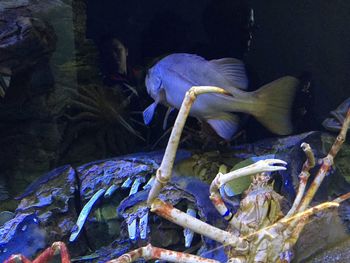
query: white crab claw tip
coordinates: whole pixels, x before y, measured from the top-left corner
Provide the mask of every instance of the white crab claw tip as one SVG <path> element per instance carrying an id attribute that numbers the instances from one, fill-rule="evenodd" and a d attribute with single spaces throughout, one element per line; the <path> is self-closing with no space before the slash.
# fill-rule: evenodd
<path id="1" fill-rule="evenodd" d="M 287 168 L 283 166 L 271 166 L 269 170 L 270 171 L 272 172 L 273 171 L 286 170 Z"/>
<path id="2" fill-rule="evenodd" d="M 186 248 L 188 248 L 190 247 L 193 240 L 194 234 L 195 233 L 191 230 L 186 228 L 185 230 L 184 228 L 185 245 Z M 188 208 L 186 213 L 191 216 L 194 217 L 196 217 L 196 210 L 192 209 L 193 208 Z"/>
<path id="3" fill-rule="evenodd" d="M 136 240 L 136 218 L 135 218 L 130 222 L 128 224 L 128 231 L 129 237 L 132 241 Z"/>
<path id="4" fill-rule="evenodd" d="M 139 186 L 143 183 L 144 183 L 145 180 L 144 177 L 138 177 L 140 178 L 136 178 L 131 187 L 130 191 L 129 196 L 138 192 Z"/>
<path id="5" fill-rule="evenodd" d="M 140 217 L 139 227 L 140 235 L 141 239 L 146 239 L 147 237 L 148 220 L 148 210 L 145 214 Z"/>
<path id="6" fill-rule="evenodd" d="M 284 164 L 282 165 L 287 165 L 287 162 L 286 162 L 282 160 L 276 159 L 277 162 L 275 163 Z"/>
<path id="7" fill-rule="evenodd" d="M 284 161 L 279 159 L 264 159 L 266 160 L 262 160 L 266 163 L 270 165 L 276 164 L 280 164 L 287 165 L 287 162 Z"/>

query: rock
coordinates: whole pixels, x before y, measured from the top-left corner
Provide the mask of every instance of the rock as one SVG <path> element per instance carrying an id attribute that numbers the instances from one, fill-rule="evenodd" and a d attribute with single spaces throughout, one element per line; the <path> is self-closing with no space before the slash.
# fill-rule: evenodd
<path id="1" fill-rule="evenodd" d="M 323 252 L 331 249 L 338 244 L 349 238 L 349 234 L 347 233 L 346 228 L 339 216 L 337 209 L 332 211 L 323 211 L 312 217 L 310 221 L 305 227 L 295 247 L 295 257 L 293 261 L 297 263 L 308 262 L 329 262 L 328 260 L 324 261 L 315 261 L 314 257 L 318 253 L 324 254 L 323 260 L 325 259 L 327 254 Z M 337 255 L 339 261 L 331 261 L 334 262 L 347 262 L 347 258 L 344 257 L 344 253 Z"/>
<path id="2" fill-rule="evenodd" d="M 350 255 L 350 237 L 347 237 L 345 240 L 338 243 L 335 246 L 328 248 L 316 255 L 315 255 L 313 259 L 306 261 L 308 263 L 325 263 L 323 262 L 332 263 L 346 263 L 349 261 Z"/>
<path id="3" fill-rule="evenodd" d="M 21 214 L 17 214 L 16 217 L 5 223 L 0 229 L 0 261 L 3 262 L 9 257 L 13 254 L 21 253 L 27 257 L 31 257 L 32 255 L 45 248 L 46 244 L 45 241 L 47 234 L 46 230 L 40 226 L 38 219 L 34 214 L 28 213 Z"/>
<path id="4" fill-rule="evenodd" d="M 0 68 L 13 75 L 17 74 L 22 71 L 31 68 L 44 58 L 50 56 L 55 49 L 56 45 L 56 36 L 52 26 L 40 19 L 33 17 L 22 16 L 18 14 L 13 14 L 13 12 L 6 12 L 1 14 L 0 15 L 2 20 L 5 21 L 1 24 L 0 33 Z"/>
<path id="5" fill-rule="evenodd" d="M 350 98 L 348 98 L 337 107 L 338 108 L 330 112 L 331 117 L 325 119 L 322 123 L 323 127 L 328 130 L 330 131 L 337 132 L 341 129 L 342 123 L 344 122 L 347 112 L 350 108 Z"/>

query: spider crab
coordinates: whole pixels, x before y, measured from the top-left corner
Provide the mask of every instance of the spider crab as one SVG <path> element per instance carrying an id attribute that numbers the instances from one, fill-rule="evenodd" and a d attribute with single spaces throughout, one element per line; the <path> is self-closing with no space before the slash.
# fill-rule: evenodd
<path id="1" fill-rule="evenodd" d="M 308 207 L 320 185 L 333 163 L 333 160 L 345 139 L 350 122 L 350 108 L 348 111 L 341 130 L 328 155 L 323 159 L 323 163 L 318 173 L 305 194 L 305 191 L 310 169 L 315 166 L 315 159 L 310 145 L 303 143 L 301 146 L 307 157 L 299 176 L 300 181 L 297 195 L 292 206 L 287 215 L 283 216 L 279 202 L 282 197 L 273 190 L 273 185 L 269 182 L 270 178 L 267 173 L 272 171 L 285 170 L 286 161 L 276 159 L 262 160 L 243 168 L 227 173 L 223 166 L 211 184 L 210 189 L 210 198 L 218 211 L 228 222 L 228 227 L 226 231 L 216 228 L 177 209 L 157 198 L 160 191 L 170 180 L 174 159 L 183 127 L 192 105 L 198 95 L 209 92 L 226 93 L 222 88 L 207 86 L 200 87 L 192 87 L 186 94 L 173 128 L 162 163 L 156 174 L 156 178 L 148 197 L 148 204 L 152 212 L 176 224 L 221 243 L 225 246 L 229 263 L 268 262 L 290 262 L 292 258 L 292 249 L 306 223 L 309 216 L 325 208 L 338 206 L 340 202 L 350 197 L 350 193 L 341 196 L 330 202 L 323 203 L 312 208 Z M 125 254 L 116 259 L 109 261 L 109 263 L 130 263 L 142 257 L 146 260 L 157 259 L 173 262 L 185 262 L 220 263 L 216 260 L 203 258 L 195 255 L 158 248 L 150 244 Z M 226 206 L 218 190 L 229 181 L 239 177 L 253 175 L 253 182 L 245 194 L 245 198 L 241 201 L 239 210 L 233 215 Z"/>
<path id="2" fill-rule="evenodd" d="M 273 185 L 270 181 L 269 172 L 285 170 L 286 161 L 276 159 L 268 159 L 259 161 L 253 164 L 227 173 L 226 167 L 221 166 L 217 175 L 210 185 L 210 198 L 218 212 L 228 223 L 228 229 L 225 231 L 202 221 L 188 214 L 157 198 L 161 190 L 170 180 L 181 133 L 192 104 L 198 95 L 209 92 L 226 93 L 223 89 L 216 87 L 202 86 L 200 87 L 193 87 L 187 92 L 175 123 L 161 164 L 158 170 L 147 201 L 151 211 L 164 218 L 182 227 L 212 239 L 222 244 L 225 248 L 229 263 L 270 262 L 290 262 L 293 256 L 292 249 L 310 216 L 319 211 L 327 208 L 339 206 L 340 202 L 350 198 L 350 193 L 345 194 L 330 202 L 325 202 L 314 207 L 308 208 L 316 192 L 333 163 L 334 158 L 344 142 L 350 122 L 350 108 L 348 111 L 340 132 L 328 154 L 323 160 L 323 164 L 306 192 L 306 186 L 310 170 L 315 164 L 315 159 L 311 147 L 304 142 L 301 147 L 307 157 L 299 176 L 300 180 L 297 195 L 289 212 L 284 217 L 281 208 L 280 201 L 282 197 L 273 190 Z M 141 258 L 146 260 L 157 259 L 173 262 L 203 263 L 219 263 L 219 261 L 181 252 L 177 252 L 149 245 L 124 254 L 116 259 L 109 261 L 109 263 L 124 263 L 133 262 Z M 253 181 L 240 204 L 238 211 L 234 214 L 227 208 L 220 193 L 220 188 L 228 182 L 243 176 L 253 176 Z M 69 256 L 64 244 L 56 241 L 53 246 L 44 251 L 34 262 L 44 263 L 60 252 L 62 262 L 69 263 Z M 14 255 L 6 262 L 31 262 L 20 255 Z"/>

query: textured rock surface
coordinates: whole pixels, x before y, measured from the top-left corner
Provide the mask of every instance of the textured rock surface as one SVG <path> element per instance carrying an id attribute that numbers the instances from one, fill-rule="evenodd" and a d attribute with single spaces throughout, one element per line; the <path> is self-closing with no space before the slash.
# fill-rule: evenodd
<path id="1" fill-rule="evenodd" d="M 11 75 L 11 81 L 5 97 L 0 101 L 1 112 L 0 117 L 1 125 L 0 144 L 2 149 L 1 154 L 2 177 L 5 178 L 11 198 L 25 189 L 27 185 L 40 175 L 53 168 L 57 159 L 57 151 L 62 135 L 62 126 L 57 121 L 57 117 L 66 104 L 64 92 L 57 84 L 61 79 L 57 74 L 57 66 L 65 60 L 72 59 L 73 48 L 67 55 L 69 42 L 74 49 L 72 25 L 72 19 L 68 19 L 72 13 L 69 1 L 1 1 L 0 6 L 0 15 L 5 23 L 0 24 L 7 30 L 2 32 L 0 40 L 1 48 L 0 55 L 1 59 L 0 68 L 9 70 Z"/>
<path id="2" fill-rule="evenodd" d="M 345 263 L 349 262 L 350 254 L 350 238 L 348 237 L 347 239 L 339 243 L 334 246 L 327 249 L 319 254 L 316 255 L 312 260 L 306 261 L 304 262 L 311 263 L 325 263 L 323 262 L 332 263 Z"/>
<path id="3" fill-rule="evenodd" d="M 67 241 L 81 209 L 95 193 L 101 189 L 107 190 L 112 185 L 119 187 L 111 198 L 102 198 L 93 208 L 85 223 L 85 234 L 81 233 L 76 241 L 68 243 L 73 255 L 78 257 L 87 253 L 87 244 L 98 250 L 96 254 L 91 254 L 92 259 L 98 254 L 109 259 L 108 251 L 119 244 L 121 250 L 116 250 L 112 256 L 131 248 L 131 244 L 128 240 L 127 221 L 137 218 L 144 212 L 148 190 L 141 188 L 155 172 L 162 159 L 162 151 L 136 154 L 87 163 L 74 169 L 69 165 L 62 166 L 46 174 L 33 183 L 21 196 L 21 201 L 16 211 L 16 218 L 9 221 L 12 225 L 12 229 L 20 229 L 21 222 L 19 215 L 36 215 L 36 225 L 30 224 L 32 228 L 43 231 L 44 246 L 48 246 L 54 239 Z M 334 139 L 332 135 L 319 132 L 312 132 L 288 137 L 268 139 L 251 144 L 234 147 L 229 153 L 192 153 L 188 151 L 178 151 L 175 169 L 177 175 L 160 196 L 182 209 L 186 209 L 184 202 L 198 210 L 198 214 L 202 219 L 216 224 L 220 221 L 208 198 L 208 185 L 197 180 L 206 174 L 205 179 L 214 177 L 216 173 L 209 164 L 214 162 L 216 167 L 223 163 L 230 167 L 241 160 L 264 154 L 274 155 L 287 161 L 289 169 L 281 176 L 276 176 L 276 186 L 288 199 L 293 195 L 285 183 L 289 181 L 290 188 L 297 184 L 297 175 L 305 158 L 299 146 L 303 140 L 312 145 L 317 159 L 324 157 Z M 295 262 L 305 262 L 312 259 L 317 253 L 330 249 L 348 238 L 349 216 L 349 202 L 344 202 L 338 210 L 322 211 L 312 218 L 305 228 L 295 248 Z M 349 185 L 344 178 L 343 171 L 337 168 L 337 164 L 348 161 L 348 144 L 344 144 L 335 161 L 335 165 L 322 186 L 314 204 L 330 199 L 349 191 Z M 174 246 L 183 249 L 182 229 L 166 221 L 150 215 L 150 229 L 149 236 L 155 244 Z M 12 233 L 0 248 L 13 249 L 11 244 L 25 233 L 20 231 Z M 144 177 L 137 193 L 130 194 L 133 182 Z M 162 230 L 170 239 L 164 240 L 158 235 Z M 213 250 L 212 257 L 217 257 L 220 250 Z M 31 246 L 31 253 L 43 245 L 38 246 Z M 344 252 L 336 258 L 343 260 Z M 200 245 L 198 235 L 194 243 Z M 129 187 L 123 184 L 130 179 Z M 209 240 L 204 239 L 207 245 L 211 246 Z M 7 228 L 0 227 L 0 233 Z M 0 249 L 0 256 L 6 254 Z M 185 176 L 198 176 L 191 179 Z M 330 254 L 324 254 L 325 259 Z"/>
<path id="4" fill-rule="evenodd" d="M 0 99 L 0 146 L 2 150 L 0 154 L 1 176 L 1 185 L 0 198 L 14 197 L 40 175 L 53 168 L 65 163 L 80 164 L 85 162 L 131 152 L 134 144 L 134 137 L 130 135 L 127 141 L 123 139 L 131 133 L 126 132 L 114 134 L 111 139 L 108 133 L 123 131 L 116 119 L 126 110 L 127 102 L 113 118 L 107 117 L 123 103 L 124 95 L 113 91 L 105 91 L 99 74 L 98 61 L 98 53 L 93 43 L 85 38 L 86 5 L 84 1 L 55 1 L 28 1 L 0 1 L 0 16 L 2 20 L 0 33 L 0 72 L 11 73 L 11 81 L 5 97 Z M 81 88 L 86 86 L 93 104 L 98 104 L 101 108 L 93 109 L 81 104 L 89 100 Z M 99 110 L 98 118 L 83 119 L 75 118 L 81 114 L 92 115 Z M 108 139 L 111 149 L 104 149 Z"/>

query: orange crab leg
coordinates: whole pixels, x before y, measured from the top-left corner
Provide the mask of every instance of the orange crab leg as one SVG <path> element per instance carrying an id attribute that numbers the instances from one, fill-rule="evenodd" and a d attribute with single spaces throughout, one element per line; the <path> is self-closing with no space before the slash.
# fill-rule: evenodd
<path id="1" fill-rule="evenodd" d="M 48 248 L 41 253 L 37 258 L 32 261 L 31 261 L 21 254 L 13 255 L 8 259 L 4 262 L 7 263 L 20 263 L 18 262 L 27 263 L 46 263 L 53 259 L 55 255 L 56 255 L 60 254 L 61 258 L 61 263 L 70 263 L 70 258 L 68 250 L 65 244 L 64 243 L 59 241 L 60 242 L 55 242 Z"/>
<path id="2" fill-rule="evenodd" d="M 156 259 L 165 260 L 170 262 L 187 263 L 220 263 L 219 261 L 208 259 L 193 255 L 185 253 L 173 251 L 155 247 L 149 244 L 149 245 L 137 249 L 128 253 L 124 254 L 118 258 L 107 262 L 108 263 L 130 263 L 140 258 L 144 258 L 145 260 L 149 260 Z"/>
<path id="3" fill-rule="evenodd" d="M 52 246 L 48 248 L 43 252 L 34 260 L 33 259 L 33 263 L 45 263 L 50 261 L 56 255 L 60 254 L 61 256 L 61 262 L 64 263 L 70 263 L 70 258 L 68 250 L 65 244 L 64 243 L 59 241 L 52 244 Z"/>
<path id="4" fill-rule="evenodd" d="M 288 242 L 289 247 L 293 247 L 294 245 L 297 241 L 301 232 L 306 224 L 310 216 L 325 209 L 327 209 L 333 207 L 338 207 L 340 203 L 350 198 L 350 192 L 348 193 L 343 195 L 337 198 L 330 202 L 326 202 L 316 206 L 308 209 L 295 215 L 290 218 L 288 218 L 293 220 L 290 224 L 289 229 L 291 230 L 292 234 Z"/>
<path id="5" fill-rule="evenodd" d="M 31 261 L 24 256 L 19 254 L 15 254 L 17 255 L 12 255 L 11 257 L 4 261 L 4 263 L 16 263 L 20 262 L 25 263 L 32 263 L 32 261 Z"/>
<path id="6" fill-rule="evenodd" d="M 187 228 L 199 234 L 221 243 L 224 245 L 228 245 L 239 248 L 243 250 L 248 248 L 248 243 L 244 240 L 242 238 L 238 237 L 233 234 L 210 225 L 183 212 L 180 210 L 173 207 L 173 206 L 158 199 L 155 199 L 152 204 L 151 211 L 168 220 L 184 228 Z"/>
<path id="7" fill-rule="evenodd" d="M 215 177 L 210 186 L 210 195 L 209 197 L 212 202 L 214 206 L 222 217 L 224 217 L 225 220 L 230 221 L 233 217 L 233 215 L 227 207 L 224 202 L 220 194 L 219 189 L 218 175 L 227 173 L 227 168 L 225 165 L 221 165 L 219 169 L 219 174 Z"/>

